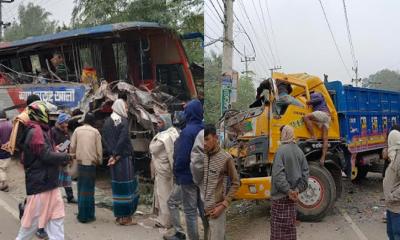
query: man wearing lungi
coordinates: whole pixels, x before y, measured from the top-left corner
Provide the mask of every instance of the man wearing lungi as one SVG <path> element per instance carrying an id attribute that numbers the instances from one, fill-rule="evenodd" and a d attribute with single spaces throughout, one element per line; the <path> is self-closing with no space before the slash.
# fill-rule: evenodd
<path id="1" fill-rule="evenodd" d="M 297 203 L 299 193 L 305 191 L 308 185 L 309 170 L 307 161 L 304 154 L 295 141 L 294 130 L 290 125 L 281 126 L 281 144 L 275 156 L 272 169 L 271 197 L 272 201 L 271 212 L 271 240 L 296 240 L 296 229 L 295 225 L 296 219 L 296 201 Z"/>
<path id="2" fill-rule="evenodd" d="M 102 165 L 102 158 L 103 154 L 101 136 L 98 130 L 93 127 L 95 124 L 95 116 L 91 113 L 86 113 L 84 120 L 84 125 L 76 129 L 72 135 L 70 153 L 75 159 L 73 160 L 78 162 L 78 214 L 77 218 L 79 222 L 84 223 L 95 221 L 95 201 L 94 197 L 95 187 L 96 165 Z"/>

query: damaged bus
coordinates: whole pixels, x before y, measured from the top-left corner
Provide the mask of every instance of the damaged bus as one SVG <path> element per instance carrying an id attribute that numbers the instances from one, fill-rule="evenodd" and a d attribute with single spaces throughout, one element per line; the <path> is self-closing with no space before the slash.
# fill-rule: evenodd
<path id="1" fill-rule="evenodd" d="M 189 62 L 182 43 L 182 37 L 171 29 L 157 23 L 143 22 L 125 22 L 65 31 L 53 34 L 32 37 L 18 41 L 0 43 L 0 108 L 8 111 L 9 118 L 13 117 L 23 110 L 26 99 L 30 94 L 38 94 L 42 100 L 52 103 L 60 110 L 72 113 L 78 117 L 88 111 L 94 111 L 100 120 L 109 114 L 111 102 L 124 93 L 130 106 L 136 106 L 130 113 L 133 117 L 131 131 L 132 141 L 136 150 L 143 152 L 147 152 L 146 142 L 149 142 L 154 132 L 152 123 L 156 114 L 180 110 L 185 101 L 198 97 L 196 86 L 201 86 L 202 76 L 193 76 L 191 70 L 193 66 Z M 151 121 L 146 123 L 143 119 Z"/>

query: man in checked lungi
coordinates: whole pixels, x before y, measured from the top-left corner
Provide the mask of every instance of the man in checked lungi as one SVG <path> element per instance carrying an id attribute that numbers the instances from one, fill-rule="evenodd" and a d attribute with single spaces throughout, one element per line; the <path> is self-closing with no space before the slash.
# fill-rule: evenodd
<path id="1" fill-rule="evenodd" d="M 297 203 L 299 193 L 305 191 L 308 185 L 309 170 L 307 161 L 304 154 L 295 141 L 294 129 L 290 125 L 285 125 L 280 128 L 281 134 L 281 144 L 275 156 L 272 169 L 272 182 L 271 197 L 272 201 L 271 212 L 271 240 L 296 240 L 296 229 L 295 225 L 296 219 L 296 201 Z"/>

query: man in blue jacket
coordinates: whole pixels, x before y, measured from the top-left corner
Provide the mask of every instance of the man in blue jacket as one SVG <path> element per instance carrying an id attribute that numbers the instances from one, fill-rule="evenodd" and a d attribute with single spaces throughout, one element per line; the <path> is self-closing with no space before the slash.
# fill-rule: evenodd
<path id="1" fill-rule="evenodd" d="M 182 194 L 182 201 L 184 213 L 185 213 L 188 236 L 190 240 L 199 240 L 199 235 L 197 225 L 198 214 L 197 207 L 198 207 L 199 193 L 198 187 L 193 182 L 190 166 L 191 158 L 191 151 L 197 135 L 204 128 L 203 119 L 203 108 L 201 102 L 198 100 L 192 100 L 185 107 L 186 126 L 182 131 L 179 138 L 177 139 L 174 166 L 174 174 L 177 184 L 181 186 Z"/>

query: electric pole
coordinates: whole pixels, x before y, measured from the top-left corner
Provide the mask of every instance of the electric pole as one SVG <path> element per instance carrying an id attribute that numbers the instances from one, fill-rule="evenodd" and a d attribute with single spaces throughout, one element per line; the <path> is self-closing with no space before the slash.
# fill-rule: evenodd
<path id="1" fill-rule="evenodd" d="M 241 59 L 242 60 L 240 61 L 245 63 L 245 71 L 241 73 L 243 73 L 247 76 L 245 77 L 248 78 L 249 69 L 248 68 L 249 62 L 254 61 L 255 61 L 255 57 L 247 57 L 245 47 L 244 48 L 244 59 L 245 60 Z"/>
<path id="2" fill-rule="evenodd" d="M 274 67 L 269 69 L 271 72 L 271 79 L 274 71 L 282 69 L 282 67 L 280 66 L 274 66 Z"/>
<path id="3" fill-rule="evenodd" d="M 4 22 L 3 23 L 2 14 L 2 3 L 11 3 L 15 1 L 13 0 L 0 0 L 0 41 L 2 41 L 3 37 L 3 28 L 7 27 L 11 25 L 11 23 L 7 22 L 8 23 Z"/>
<path id="4" fill-rule="evenodd" d="M 353 81 L 351 82 L 355 82 L 355 86 L 357 87 L 359 82 L 361 82 L 362 79 L 360 78 L 358 78 L 358 61 L 356 62 L 356 66 L 351 69 L 355 72 L 355 78 L 351 80 Z"/>
<path id="5" fill-rule="evenodd" d="M 223 47 L 222 69 L 222 73 L 230 72 L 232 71 L 232 67 L 233 45 L 234 44 L 233 39 L 233 0 L 224 0 L 224 26 Z"/>

